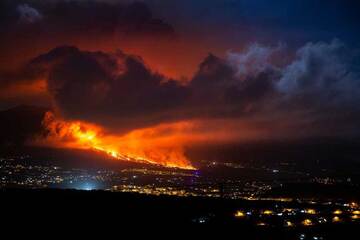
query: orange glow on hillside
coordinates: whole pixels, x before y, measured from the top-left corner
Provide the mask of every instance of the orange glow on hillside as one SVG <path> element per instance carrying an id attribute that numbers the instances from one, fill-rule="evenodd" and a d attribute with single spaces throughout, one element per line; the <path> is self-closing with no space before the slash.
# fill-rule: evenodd
<path id="1" fill-rule="evenodd" d="M 105 133 L 105 130 L 99 126 L 79 121 L 66 121 L 56 119 L 53 113 L 48 112 L 43 120 L 43 124 L 49 132 L 49 136 L 40 143 L 57 147 L 89 149 L 105 153 L 115 159 L 127 161 L 146 163 L 159 165 L 167 167 L 186 169 L 191 170 L 195 169 L 191 164 L 184 154 L 182 147 L 175 144 L 171 136 L 165 136 L 155 137 L 160 131 L 166 131 L 166 127 L 162 126 L 154 129 L 150 129 L 137 130 L 123 136 L 119 136 Z M 173 127 L 181 128 L 184 127 L 180 123 Z"/>

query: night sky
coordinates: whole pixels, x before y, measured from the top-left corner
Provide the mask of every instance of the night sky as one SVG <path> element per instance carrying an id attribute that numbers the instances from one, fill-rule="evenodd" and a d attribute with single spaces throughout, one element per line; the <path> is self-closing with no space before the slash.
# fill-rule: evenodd
<path id="1" fill-rule="evenodd" d="M 253 139 L 280 139 L 318 137 L 360 137 L 360 62 L 359 1 L 325 0 L 279 0 L 275 1 L 259 0 L 189 0 L 175 1 L 150 0 L 139 2 L 125 1 L 68 1 L 2 0 L 0 4 L 0 109 L 4 110 L 22 104 L 50 107 L 56 118 L 66 122 L 79 121 L 100 127 L 104 133 L 125 136 L 129 139 L 140 138 L 147 147 L 153 146 L 151 142 L 165 142 L 171 139 L 172 145 L 180 145 L 207 142 L 236 142 Z"/>

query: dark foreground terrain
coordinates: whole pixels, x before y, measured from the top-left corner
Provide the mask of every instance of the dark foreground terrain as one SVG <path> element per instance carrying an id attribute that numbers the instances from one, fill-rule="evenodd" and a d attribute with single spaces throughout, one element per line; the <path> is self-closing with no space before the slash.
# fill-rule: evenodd
<path id="1" fill-rule="evenodd" d="M 298 224 L 293 227 L 287 227 L 278 222 L 277 217 L 269 218 L 265 227 L 254 220 L 237 219 L 234 215 L 237 209 L 249 209 L 253 211 L 275 207 L 280 208 L 277 203 L 269 201 L 254 201 L 201 198 L 188 198 L 160 196 L 153 196 L 123 193 L 118 193 L 102 191 L 44 190 L 0 189 L 0 199 L 2 211 L 1 217 L 4 222 L 3 227 L 11 226 L 20 229 L 29 228 L 38 232 L 44 229 L 55 228 L 59 231 L 74 229 L 78 231 L 92 231 L 97 230 L 117 233 L 130 230 L 134 233 L 149 229 L 158 236 L 168 236 L 165 230 L 170 230 L 174 234 L 188 234 L 192 230 L 201 231 L 203 235 L 215 232 L 224 236 L 239 236 L 239 239 L 355 239 L 360 226 L 359 221 L 349 221 L 335 224 L 330 221 L 326 224 L 309 226 Z M 287 203 L 287 207 L 297 208 L 308 207 L 302 203 Z"/>

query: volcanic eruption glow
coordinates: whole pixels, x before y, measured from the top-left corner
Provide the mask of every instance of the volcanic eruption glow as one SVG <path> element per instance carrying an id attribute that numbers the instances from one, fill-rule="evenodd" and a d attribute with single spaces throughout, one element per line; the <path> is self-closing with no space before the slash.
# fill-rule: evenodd
<path id="1" fill-rule="evenodd" d="M 41 144 L 49 145 L 57 147 L 84 149 L 90 149 L 104 153 L 113 158 L 119 160 L 160 165 L 166 167 L 193 170 L 195 169 L 185 155 L 182 147 L 173 145 L 168 136 L 154 137 L 158 131 L 162 131 L 161 127 L 158 129 L 150 129 L 137 130 L 121 136 L 107 134 L 104 129 L 96 125 L 78 121 L 68 121 L 56 119 L 55 115 L 51 112 L 47 112 L 42 123 L 48 132 L 46 139 L 39 142 Z"/>

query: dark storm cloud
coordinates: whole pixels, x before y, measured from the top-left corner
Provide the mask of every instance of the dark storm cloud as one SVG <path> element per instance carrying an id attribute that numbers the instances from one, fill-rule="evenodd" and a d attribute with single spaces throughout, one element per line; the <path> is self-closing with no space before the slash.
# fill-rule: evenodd
<path id="1" fill-rule="evenodd" d="M 226 61 L 210 54 L 201 64 L 197 73 L 196 73 L 189 86 L 192 92 L 191 105 L 199 107 L 196 111 L 211 117 L 238 117 L 261 106 L 263 99 L 271 95 L 275 94 L 273 90 L 273 82 L 275 77 L 277 77 L 277 69 L 263 69 L 263 71 L 253 72 L 249 69 L 243 69 L 244 73 L 239 74 L 239 66 L 243 67 L 246 65 L 238 65 L 234 60 L 235 56 L 231 56 Z M 236 57 L 242 58 L 243 56 L 238 55 Z M 245 61 L 251 61 L 250 59 Z"/>
<path id="2" fill-rule="evenodd" d="M 331 42 L 309 43 L 300 48 L 288 62 L 276 61 L 283 56 L 288 57 L 288 49 L 282 45 L 271 47 L 254 44 L 242 52 L 230 52 L 224 59 L 211 54 L 200 64 L 198 70 L 187 85 L 167 78 L 149 69 L 140 57 L 129 55 L 119 51 L 113 54 L 98 52 L 82 51 L 74 47 L 59 47 L 32 60 L 26 68 L 29 74 L 38 74 L 47 79 L 47 86 L 57 108 L 66 119 L 79 119 L 100 124 L 108 128 L 125 131 L 161 123 L 192 119 L 228 119 L 236 121 L 250 121 L 260 127 L 273 128 L 274 131 L 285 130 L 289 134 L 300 131 L 305 135 L 360 135 L 358 124 L 360 117 L 360 87 L 358 63 L 359 59 L 356 52 L 352 51 L 339 41 L 335 40 Z M 328 128 L 333 130 L 330 134 Z"/>
<path id="3" fill-rule="evenodd" d="M 100 52 L 85 52 L 73 47 L 60 47 L 34 59 L 31 64 L 48 71 L 47 81 L 49 93 L 53 96 L 56 105 L 64 117 L 71 119 L 80 119 L 103 124 L 110 127 L 115 127 L 121 130 L 134 128 L 159 122 L 164 114 L 182 104 L 189 90 L 179 85 L 176 81 L 166 78 L 159 74 L 153 72 L 145 65 L 140 57 L 127 55 L 119 51 L 115 54 L 108 54 Z"/>
<path id="4" fill-rule="evenodd" d="M 360 85 L 359 56 L 357 52 L 348 48 L 341 42 L 336 39 L 329 43 L 324 42 L 308 43 L 296 51 L 295 57 L 285 64 L 277 61 L 278 55 L 286 56 L 286 48 L 281 46 L 269 48 L 255 44 L 242 53 L 230 53 L 227 58 L 227 64 L 232 67 L 234 73 L 226 78 L 228 82 L 225 88 L 218 87 L 220 93 L 223 88 L 224 107 L 232 106 L 230 115 L 235 116 L 240 119 L 253 118 L 265 123 L 266 127 L 270 127 L 275 123 L 281 123 L 292 127 L 289 131 L 296 131 L 299 127 L 305 135 L 318 134 L 322 135 L 343 134 L 358 135 L 360 131 L 358 123 L 360 119 L 360 108 L 358 104 L 360 100 Z M 221 71 L 217 70 L 214 74 L 210 74 L 209 80 Z M 220 68 L 225 69 L 225 65 Z M 330 128 L 334 132 L 329 132 Z"/>
<path id="5" fill-rule="evenodd" d="M 17 0 L 2 0 L 0 4 L 0 23 L 1 33 L 0 56 L 0 89 L 12 88 L 13 93 L 19 84 L 31 83 L 42 78 L 42 73 L 47 69 L 39 68 L 35 65 L 26 65 L 27 61 L 40 53 L 61 45 L 80 45 L 90 43 L 89 45 L 99 47 L 106 47 L 108 43 L 115 44 L 140 41 L 152 39 L 156 42 L 160 39 L 172 39 L 175 34 L 171 25 L 153 15 L 146 3 L 115 1 L 117 2 L 87 1 L 63 1 Z M 0 91 L 1 106 L 6 108 L 14 105 L 14 99 L 5 99 L 9 96 Z M 46 101 L 43 105 L 47 105 Z"/>
<path id="6" fill-rule="evenodd" d="M 272 82 L 279 75 L 275 69 L 267 69 L 257 72 L 244 72 L 239 77 L 239 70 L 234 67 L 230 61 L 222 59 L 210 54 L 200 65 L 198 71 L 188 85 L 183 86 L 177 81 L 172 80 L 150 70 L 139 57 L 129 55 L 119 52 L 115 54 L 81 51 L 74 47 L 60 47 L 36 58 L 29 64 L 29 69 L 37 69 L 40 74 L 48 73 L 46 77 L 49 92 L 53 97 L 55 104 L 64 117 L 71 119 L 80 119 L 98 123 L 113 128 L 124 130 L 165 122 L 194 118 L 235 118 L 254 111 L 259 107 L 265 98 L 275 94 Z M 249 51 L 258 51 L 253 48 Z M 253 60 L 251 56 L 248 61 Z"/>
<path id="7" fill-rule="evenodd" d="M 126 4 L 119 2 L 114 2 L 110 3 L 98 1 L 33 1 L 29 0 L 25 1 L 12 1 L 6 0 L 1 3 L 2 11 L 1 9 L 2 16 L 0 21 L 2 25 L 10 27 L 13 30 L 22 26 L 18 23 L 38 23 L 37 27 L 42 30 L 46 28 L 53 33 L 55 32 L 68 34 L 75 33 L 80 34 L 99 33 L 116 33 L 134 35 L 140 35 L 144 34 L 155 35 L 173 35 L 173 28 L 168 24 L 160 19 L 154 17 L 148 6 L 144 3 L 137 2 Z"/>
<path id="8" fill-rule="evenodd" d="M 146 4 L 137 2 L 127 5 L 116 3 L 109 4 L 94 1 L 84 2 L 72 1 L 74 2 L 58 2 L 54 8 L 50 9 L 48 13 L 50 22 L 53 22 L 61 28 L 64 28 L 71 31 L 88 31 L 118 33 L 141 35 L 142 34 L 173 34 L 173 30 L 170 25 L 159 19 L 154 18 L 151 11 Z"/>
<path id="9" fill-rule="evenodd" d="M 340 128 L 344 131 L 351 132 L 354 134 L 360 134 L 360 129 L 358 123 L 360 119 L 360 108 L 359 104 L 360 98 L 360 74 L 358 66 L 359 62 L 359 56 L 354 56 L 354 53 L 339 41 L 335 40 L 330 43 L 309 43 L 297 51 L 296 59 L 282 70 L 282 75 L 280 79 L 276 84 L 278 91 L 284 96 L 281 100 L 279 108 L 289 112 L 294 111 L 303 112 L 303 119 L 308 119 L 314 128 L 331 129 L 335 130 Z"/>

